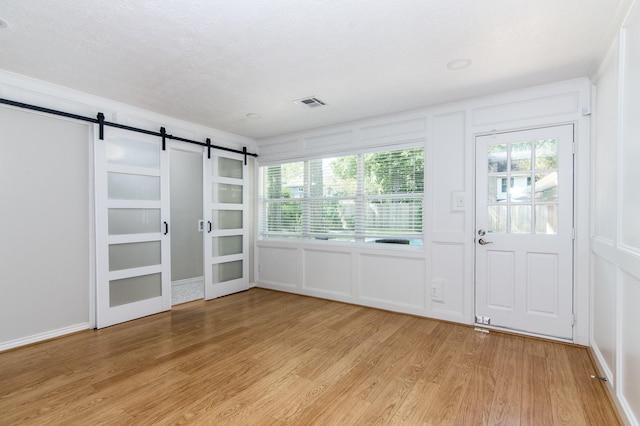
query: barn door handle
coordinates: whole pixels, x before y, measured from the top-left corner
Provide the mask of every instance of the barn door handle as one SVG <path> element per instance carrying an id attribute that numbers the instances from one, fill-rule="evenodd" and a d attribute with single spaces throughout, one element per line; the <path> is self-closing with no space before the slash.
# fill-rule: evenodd
<path id="1" fill-rule="evenodd" d="M 210 221 L 208 221 L 208 233 L 211 233 L 212 229 L 212 222 Z"/>
<path id="2" fill-rule="evenodd" d="M 494 242 L 484 240 L 483 238 L 480 238 L 478 241 L 479 244 L 482 245 L 492 244 Z"/>
<path id="3" fill-rule="evenodd" d="M 169 227 L 168 222 L 164 221 L 163 224 L 164 222 L 165 230 L 164 235 L 167 235 L 169 232 Z"/>

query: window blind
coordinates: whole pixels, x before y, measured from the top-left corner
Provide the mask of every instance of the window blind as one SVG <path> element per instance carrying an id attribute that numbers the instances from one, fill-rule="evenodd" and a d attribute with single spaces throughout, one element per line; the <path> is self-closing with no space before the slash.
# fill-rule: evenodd
<path id="1" fill-rule="evenodd" d="M 326 158 L 261 167 L 260 198 L 260 233 L 262 238 L 299 238 L 359 242 L 387 242 L 411 244 L 421 244 L 423 235 L 424 165 L 424 152 L 422 148 L 415 148 Z"/>

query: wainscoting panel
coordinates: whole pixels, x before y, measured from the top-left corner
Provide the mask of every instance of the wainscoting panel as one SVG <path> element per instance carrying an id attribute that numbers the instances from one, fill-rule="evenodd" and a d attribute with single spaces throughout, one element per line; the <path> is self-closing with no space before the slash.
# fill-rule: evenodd
<path id="1" fill-rule="evenodd" d="M 625 372 L 618 379 L 623 403 L 636 419 L 640 418 L 640 382 L 636 378 L 640 377 L 640 322 L 638 315 L 638 301 L 640 301 L 640 278 L 632 275 L 626 271 L 619 270 L 619 280 L 621 288 L 621 322 L 622 326 L 620 330 L 620 362 L 619 371 Z"/>
<path id="2" fill-rule="evenodd" d="M 304 249 L 304 276 L 303 287 L 317 292 L 326 293 L 333 295 L 351 296 L 352 256 L 349 252 L 340 252 L 320 250 Z"/>
<path id="3" fill-rule="evenodd" d="M 406 307 L 424 309 L 425 305 L 425 269 L 424 260 L 420 259 L 363 254 L 360 258 L 360 294 L 362 299 Z"/>
<path id="4" fill-rule="evenodd" d="M 449 243 L 435 242 L 432 246 L 432 282 L 441 282 L 442 288 L 442 301 L 431 301 L 431 308 L 433 312 L 445 314 L 464 315 L 465 286 L 464 283 L 466 263 L 465 254 L 465 245 L 460 243 Z"/>
<path id="5" fill-rule="evenodd" d="M 465 145 L 465 112 L 441 115 L 433 117 L 433 142 L 430 148 L 430 157 L 428 161 L 433 166 L 427 183 L 431 188 L 432 195 L 429 206 L 432 212 L 432 219 L 430 223 L 434 232 L 458 233 L 463 234 L 465 230 L 465 215 L 473 204 L 473 196 L 469 191 L 465 192 L 466 168 L 466 158 L 468 154 Z M 462 197 L 462 206 L 456 206 L 455 197 Z"/>
<path id="6" fill-rule="evenodd" d="M 531 100 L 522 101 L 475 109 L 473 116 L 473 126 L 480 126 L 498 123 L 502 124 L 510 122 L 515 122 L 533 118 L 549 117 L 578 112 L 579 99 L 576 92 L 568 93 Z"/>
<path id="7" fill-rule="evenodd" d="M 264 247 L 257 248 L 259 262 L 257 266 L 258 274 L 262 282 L 269 283 L 291 288 L 295 288 L 299 286 L 298 275 L 298 250 L 294 248 Z"/>

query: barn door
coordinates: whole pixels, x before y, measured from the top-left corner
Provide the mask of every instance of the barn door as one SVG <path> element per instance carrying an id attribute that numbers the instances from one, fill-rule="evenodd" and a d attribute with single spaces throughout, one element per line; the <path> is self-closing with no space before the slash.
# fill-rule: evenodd
<path id="1" fill-rule="evenodd" d="M 248 289 L 248 242 L 246 208 L 247 195 L 245 188 L 246 176 L 243 156 L 229 153 L 218 154 L 210 159 L 204 154 L 204 191 L 205 245 L 204 249 L 205 261 L 205 299 L 211 299 Z"/>
<path id="2" fill-rule="evenodd" d="M 96 224 L 97 288 L 97 327 L 101 328 L 167 310 L 171 308 L 168 184 L 168 165 L 167 152 L 161 150 L 161 140 L 157 137 L 110 128 L 105 133 L 105 140 L 95 139 Z"/>

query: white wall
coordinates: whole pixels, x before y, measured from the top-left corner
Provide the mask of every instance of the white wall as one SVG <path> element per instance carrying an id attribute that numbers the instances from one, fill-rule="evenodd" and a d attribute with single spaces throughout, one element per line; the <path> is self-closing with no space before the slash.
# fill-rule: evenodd
<path id="1" fill-rule="evenodd" d="M 0 350 L 7 349 L 94 326 L 95 318 L 95 271 L 93 221 L 92 177 L 90 149 L 93 142 L 92 125 L 45 114 L 36 113 L 0 104 L 0 250 Z M 0 97 L 14 101 L 27 103 L 91 117 L 102 111 L 108 121 L 154 130 L 164 126 L 169 134 L 200 141 L 210 138 L 214 144 L 236 149 L 246 146 L 251 153 L 257 150 L 254 140 L 179 120 L 102 98 L 0 70 Z"/>
<path id="2" fill-rule="evenodd" d="M 470 324 L 474 322 L 474 141 L 476 135 L 502 131 L 548 126 L 556 124 L 575 123 L 577 136 L 576 185 L 576 265 L 575 308 L 577 320 L 573 341 L 588 344 L 588 250 L 589 232 L 588 221 L 589 191 L 590 83 L 586 78 L 535 88 L 335 126 L 260 140 L 260 165 L 329 154 L 335 154 L 381 146 L 389 147 L 418 144 L 425 147 L 425 244 L 423 248 L 340 244 L 323 241 L 287 241 L 257 240 L 256 281 L 259 286 Z M 443 302 L 431 300 L 430 287 L 435 280 L 443 284 Z M 459 210 L 452 208 L 452 199 L 455 193 L 462 193 L 466 200 L 466 208 Z"/>
<path id="3" fill-rule="evenodd" d="M 640 417 L 640 320 L 637 314 L 640 300 L 640 192 L 637 188 L 640 183 L 640 98 L 640 5 L 635 4 L 606 58 L 602 62 L 594 81 L 596 96 L 592 171 L 593 193 L 591 235 L 591 252 L 592 320 L 591 339 L 593 351 L 604 375 L 608 378 L 607 385 L 630 424 L 638 424 Z"/>
<path id="4" fill-rule="evenodd" d="M 203 234 L 197 227 L 198 220 L 203 219 L 203 198 L 202 153 L 180 150 L 180 146 L 185 144 L 177 144 L 175 149 L 170 149 L 170 207 L 171 229 L 171 282 L 200 277 L 204 275 L 203 258 Z"/>
<path id="5" fill-rule="evenodd" d="M 90 239 L 90 187 L 90 127 L 85 124 L 52 118 L 41 114 L 6 108 L 0 108 L 0 286 L 0 350 L 3 342 L 29 343 L 27 336 L 49 337 L 89 327 Z"/>

